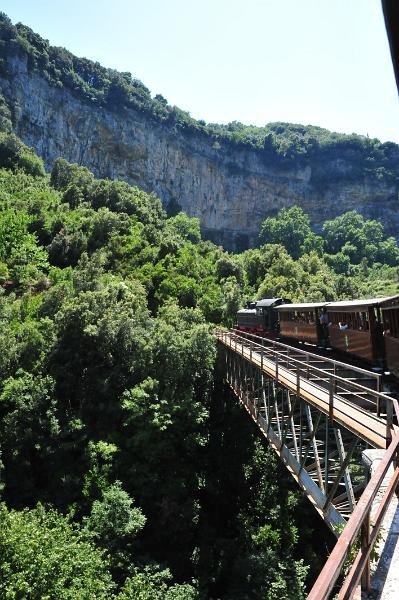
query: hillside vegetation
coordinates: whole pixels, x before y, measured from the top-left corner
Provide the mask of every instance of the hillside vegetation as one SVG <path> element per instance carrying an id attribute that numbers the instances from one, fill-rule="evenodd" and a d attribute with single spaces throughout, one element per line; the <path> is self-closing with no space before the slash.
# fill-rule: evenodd
<path id="1" fill-rule="evenodd" d="M 313 509 L 305 503 L 237 406 L 226 397 L 215 368 L 216 349 L 211 324 L 233 324 L 236 309 L 251 297 L 286 295 L 294 300 L 319 300 L 397 291 L 399 252 L 395 239 L 385 237 L 381 225 L 351 212 L 325 224 L 323 236 L 314 235 L 302 210 L 294 207 L 263 223 L 259 248 L 235 256 L 200 238 L 199 222 L 181 213 L 168 219 L 156 197 L 119 181 L 96 180 L 88 170 L 59 159 L 48 176 L 40 159 L 11 132 L 8 113 L 3 105 L 0 144 L 0 415 L 2 507 L 0 513 L 0 598 L 74 598 L 78 597 L 163 599 L 226 598 L 302 598 L 327 548 L 327 533 L 312 539 L 312 530 L 304 525 Z"/>

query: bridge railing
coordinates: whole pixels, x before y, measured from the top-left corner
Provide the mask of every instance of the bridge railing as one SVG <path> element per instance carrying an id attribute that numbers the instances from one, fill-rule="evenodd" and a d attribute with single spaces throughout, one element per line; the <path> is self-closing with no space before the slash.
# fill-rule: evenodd
<path id="1" fill-rule="evenodd" d="M 273 376 L 278 379 L 279 369 L 284 368 L 296 374 L 296 388 L 300 392 L 300 378 L 304 378 L 321 387 L 329 390 L 330 408 L 334 409 L 334 397 L 344 398 L 348 404 L 365 406 L 381 422 L 386 420 L 386 442 L 388 446 L 378 467 L 357 502 L 355 507 L 332 552 L 310 592 L 307 600 L 326 600 L 336 593 L 339 600 L 351 600 L 360 584 L 365 591 L 370 591 L 370 555 L 374 546 L 390 501 L 399 483 L 399 435 L 398 428 L 393 426 L 393 414 L 399 421 L 399 406 L 397 400 L 380 392 L 380 376 L 372 372 L 327 358 L 272 340 L 235 330 L 228 331 L 219 329 L 215 334 L 225 345 L 263 369 L 267 367 Z M 358 543 L 360 548 L 340 589 L 336 588 L 350 551 Z M 393 465 L 393 471 L 375 515 L 370 516 L 372 506 L 381 487 L 391 465 Z M 347 380 L 342 376 L 352 373 L 358 381 Z M 375 389 L 357 382 L 374 383 Z M 314 365 L 323 363 L 323 369 Z"/>
<path id="2" fill-rule="evenodd" d="M 260 357 L 262 370 L 265 357 L 273 363 L 277 379 L 279 368 L 283 367 L 296 373 L 298 377 L 305 378 L 313 384 L 327 391 L 329 395 L 329 411 L 332 419 L 334 408 L 334 402 L 336 397 L 349 405 L 354 405 L 368 412 L 372 416 L 386 421 L 386 444 L 391 438 L 393 429 L 394 413 L 399 421 L 399 405 L 396 399 L 380 392 L 380 374 L 306 351 L 286 344 L 234 329 L 229 330 L 217 329 L 217 335 L 225 344 L 240 354 L 244 354 L 245 349 L 249 350 L 249 357 L 252 361 L 252 353 L 256 352 Z"/>
<path id="3" fill-rule="evenodd" d="M 350 600 L 354 595 L 360 583 L 363 590 L 370 591 L 370 555 L 374 546 L 390 501 L 397 487 L 399 480 L 399 467 L 397 463 L 399 448 L 399 434 L 395 434 L 380 463 L 361 496 L 350 518 L 308 596 L 308 600 L 327 600 L 333 592 L 337 593 L 338 600 Z M 359 537 L 360 533 L 360 548 L 338 593 L 334 588 L 339 578 L 345 562 L 351 549 Z M 393 474 L 371 523 L 370 510 L 391 464 L 394 466 Z"/>
<path id="4" fill-rule="evenodd" d="M 254 340 L 263 347 L 267 347 L 294 357 L 298 355 L 306 357 L 306 362 L 314 362 L 323 363 L 323 371 L 328 365 L 335 375 L 351 373 L 359 380 L 366 382 L 370 382 L 374 386 L 376 391 L 380 391 L 381 381 L 381 374 L 370 370 L 336 360 L 324 355 L 316 354 L 304 349 L 260 336 L 232 328 L 230 332 L 249 340 Z"/>

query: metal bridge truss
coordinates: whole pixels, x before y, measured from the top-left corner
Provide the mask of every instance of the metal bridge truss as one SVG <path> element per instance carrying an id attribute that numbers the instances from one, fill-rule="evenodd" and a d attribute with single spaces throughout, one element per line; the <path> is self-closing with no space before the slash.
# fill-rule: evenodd
<path id="1" fill-rule="evenodd" d="M 308 596 L 308 600 L 326 600 L 333 595 L 349 551 L 360 538 L 360 548 L 337 596 L 339 600 L 352 599 L 359 584 L 365 591 L 370 591 L 370 555 L 390 502 L 399 483 L 399 404 L 396 398 L 380 391 L 380 376 L 364 369 L 309 352 L 303 349 L 234 330 L 216 330 L 225 361 L 225 380 L 241 402 L 326 523 L 339 539 Z M 360 454 L 364 448 L 380 449 L 383 458 L 369 480 L 361 465 Z M 382 490 L 382 498 L 375 513 L 371 518 L 373 503 Z M 383 483 L 391 466 L 393 470 L 385 489 Z"/>
<path id="2" fill-rule="evenodd" d="M 226 380 L 231 389 L 238 397 L 252 418 L 258 425 L 272 447 L 309 498 L 316 509 L 331 529 L 337 534 L 337 527 L 343 526 L 355 507 L 357 499 L 364 488 L 366 481 L 364 470 L 360 467 L 360 453 L 367 445 L 356 435 L 332 422 L 327 415 L 310 405 L 297 394 L 286 388 L 232 349 L 225 346 Z M 299 391 L 299 371 L 297 374 Z"/>

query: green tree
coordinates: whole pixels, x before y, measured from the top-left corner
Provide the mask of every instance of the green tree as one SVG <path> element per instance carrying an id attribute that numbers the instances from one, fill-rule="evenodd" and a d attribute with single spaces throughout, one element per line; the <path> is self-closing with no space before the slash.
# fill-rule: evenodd
<path id="1" fill-rule="evenodd" d="M 123 582 L 132 569 L 132 565 L 138 558 L 138 552 L 135 543 L 136 536 L 143 528 L 146 522 L 146 518 L 140 509 L 134 506 L 132 498 L 122 489 L 120 482 L 116 482 L 103 491 L 102 498 L 94 501 L 90 514 L 85 520 L 85 526 L 92 534 L 97 543 L 109 553 L 112 573 L 116 581 Z"/>
<path id="2" fill-rule="evenodd" d="M 30 219 L 26 213 L 21 211 L 16 212 L 10 209 L 0 212 L 0 259 L 7 267 L 8 274 L 16 284 L 24 287 L 37 281 L 44 273 L 48 267 L 47 258 L 47 254 L 43 248 L 39 246 L 36 236 L 30 233 L 28 229 Z"/>
<path id="3" fill-rule="evenodd" d="M 86 534 L 64 517 L 53 510 L 46 510 L 40 504 L 33 510 L 24 510 L 20 512 L 9 510 L 2 503 L 0 510 L 0 595 L 5 598 L 29 598 L 33 600 L 47 598 L 52 599 L 71 600 L 80 597 L 104 599 L 110 599 L 114 588 L 110 575 L 108 559 L 101 550 L 97 549 Z"/>
<path id="4" fill-rule="evenodd" d="M 188 217 L 185 213 L 181 212 L 175 216 L 168 219 L 166 224 L 167 230 L 174 232 L 179 235 L 182 239 L 191 241 L 192 242 L 197 242 L 201 239 L 200 226 L 200 222 L 198 218 L 193 218 Z"/>
<path id="5" fill-rule="evenodd" d="M 29 174 L 36 176 L 44 176 L 45 172 L 43 162 L 33 151 L 33 150 L 24 145 L 18 137 L 14 133 L 10 133 L 6 131 L 0 132 L 0 167 L 3 167 L 15 169 L 20 168 Z"/>
<path id="6" fill-rule="evenodd" d="M 55 383 L 51 377 L 36 376 L 19 371 L 16 377 L 10 377 L 3 384 L 0 396 L 2 455 L 4 467 L 5 499 L 21 507 L 35 503 L 38 499 L 47 500 L 54 491 L 55 466 L 54 459 L 60 438 L 61 429 L 57 413 L 57 406 L 54 389 Z"/>
<path id="7" fill-rule="evenodd" d="M 262 222 L 260 233 L 260 241 L 264 244 L 282 244 L 287 250 L 293 258 L 298 258 L 301 253 L 301 247 L 305 242 L 306 238 L 310 237 L 314 240 L 310 226 L 310 219 L 303 209 L 297 206 L 281 209 L 276 217 L 269 217 Z"/>
<path id="8" fill-rule="evenodd" d="M 86 525 L 89 529 L 101 543 L 101 545 L 111 550 L 120 539 L 136 535 L 145 525 L 146 519 L 142 512 L 137 508 L 132 506 L 133 502 L 129 496 L 122 488 L 120 482 L 116 482 L 103 492 L 102 500 L 95 500 L 92 507 L 90 516 L 87 518 Z"/>
<path id="9" fill-rule="evenodd" d="M 349 257 L 352 263 L 359 264 L 364 257 L 370 265 L 377 260 L 390 265 L 397 265 L 399 261 L 399 249 L 394 239 L 385 237 L 382 224 L 374 220 L 365 220 L 362 215 L 355 211 L 350 211 L 324 223 L 323 230 L 326 241 L 326 248 L 329 253 L 336 254 L 341 252 Z"/>

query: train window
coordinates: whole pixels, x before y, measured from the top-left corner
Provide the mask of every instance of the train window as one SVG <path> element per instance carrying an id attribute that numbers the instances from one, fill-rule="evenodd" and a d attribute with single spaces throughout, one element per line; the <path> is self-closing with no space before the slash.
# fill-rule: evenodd
<path id="1" fill-rule="evenodd" d="M 335 325 L 341 330 L 346 330 L 353 327 L 353 313 L 341 312 L 332 313 L 330 317 L 331 322 Z"/>
<path id="2" fill-rule="evenodd" d="M 292 321 L 303 324 L 307 324 L 314 325 L 316 319 L 314 311 L 305 311 L 294 310 L 290 311 L 279 311 L 279 321 Z"/>
<path id="3" fill-rule="evenodd" d="M 368 314 L 367 312 L 360 312 L 356 313 L 356 328 L 360 331 L 368 331 L 369 329 Z"/>
<path id="4" fill-rule="evenodd" d="M 302 323 L 307 323 L 306 314 L 307 313 L 299 311 L 295 311 L 295 321 Z"/>
<path id="5" fill-rule="evenodd" d="M 350 329 L 362 331 L 369 331 L 370 327 L 369 318 L 368 312 L 343 312 L 332 312 L 328 315 L 332 324 L 337 326 L 341 329 Z"/>
<path id="6" fill-rule="evenodd" d="M 340 330 L 345 330 L 352 327 L 353 318 L 351 313 L 341 312 L 335 312 L 330 315 L 330 319 L 333 324 L 339 327 Z"/>
<path id="7" fill-rule="evenodd" d="M 399 336 L 399 310 L 396 309 L 383 310 L 383 321 L 384 335 L 391 335 L 398 338 Z"/>

